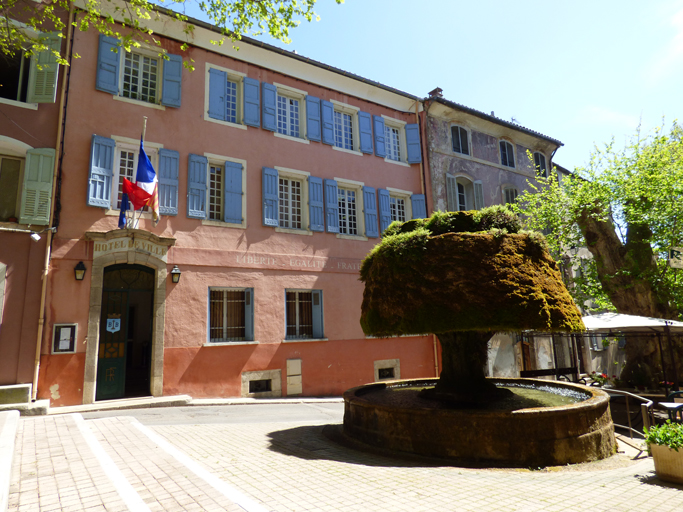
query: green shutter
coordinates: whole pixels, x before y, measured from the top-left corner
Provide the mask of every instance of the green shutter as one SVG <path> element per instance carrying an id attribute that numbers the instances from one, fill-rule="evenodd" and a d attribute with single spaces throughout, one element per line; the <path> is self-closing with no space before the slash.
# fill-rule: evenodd
<path id="1" fill-rule="evenodd" d="M 54 103 L 56 99 L 57 83 L 59 67 L 56 56 L 52 53 L 53 51 L 60 52 L 61 48 L 62 38 L 56 33 L 46 34 L 46 39 L 45 43 L 48 49 L 37 54 L 32 57 L 30 63 L 27 103 Z"/>
<path id="2" fill-rule="evenodd" d="M 45 225 L 49 224 L 52 192 L 53 173 L 56 149 L 48 148 L 28 150 L 27 154 L 22 189 L 19 222 L 25 224 Z"/>

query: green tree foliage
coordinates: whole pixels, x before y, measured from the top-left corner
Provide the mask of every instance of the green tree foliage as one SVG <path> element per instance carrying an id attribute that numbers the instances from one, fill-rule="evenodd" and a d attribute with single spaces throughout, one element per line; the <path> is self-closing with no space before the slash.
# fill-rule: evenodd
<path id="1" fill-rule="evenodd" d="M 72 25 L 83 32 L 92 27 L 101 33 L 119 38 L 126 50 L 140 46 L 141 41 L 159 44 L 150 25 L 160 14 L 159 7 L 169 9 L 163 12 L 181 22 L 187 21 L 187 17 L 179 12 L 194 4 L 208 17 L 209 22 L 222 29 L 224 38 L 213 42 L 219 45 L 227 38 L 234 43 L 244 36 L 258 36 L 266 33 L 278 40 L 289 43 L 289 30 L 299 25 L 301 20 L 309 21 L 320 19 L 313 10 L 317 0 L 170 0 L 155 2 L 143 0 L 30 0 L 1 0 L 0 5 L 0 53 L 13 55 L 16 51 L 23 51 L 30 55 L 47 50 L 46 39 L 38 35 L 56 31 L 66 36 L 68 19 L 65 14 L 73 3 L 78 9 L 78 14 Z M 67 64 L 64 56 L 56 54 L 60 64 Z M 190 23 L 185 29 L 188 34 L 192 32 L 193 27 Z M 186 67 L 192 68 L 191 62 L 185 62 Z M 339 5 L 345 0 L 335 0 Z M 115 25 L 116 19 L 122 25 Z"/>
<path id="2" fill-rule="evenodd" d="M 621 313 L 672 319 L 677 319 L 683 307 L 683 271 L 668 267 L 666 253 L 670 248 L 683 246 L 683 129 L 675 122 L 668 132 L 662 128 L 645 137 L 639 132 L 623 149 L 616 148 L 613 141 L 601 149 L 596 148 L 587 166 L 576 169 L 574 175 L 558 177 L 554 171 L 548 178 L 538 178 L 538 184 L 530 183 L 531 189 L 520 196 L 516 207 L 525 217 L 528 228 L 545 232 L 549 246 L 556 259 L 564 261 L 566 270 L 578 275 L 571 290 L 577 303 L 599 310 L 615 310 Z M 586 248 L 591 255 L 581 254 L 580 248 Z"/>

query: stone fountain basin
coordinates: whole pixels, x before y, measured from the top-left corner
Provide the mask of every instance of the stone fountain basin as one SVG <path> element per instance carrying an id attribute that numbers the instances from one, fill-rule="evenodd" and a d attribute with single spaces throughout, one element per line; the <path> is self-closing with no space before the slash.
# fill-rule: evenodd
<path id="1" fill-rule="evenodd" d="M 373 392 L 396 386 L 426 387 L 435 385 L 438 379 L 423 379 L 382 382 L 353 388 L 345 392 L 344 435 L 366 444 L 388 450 L 426 456 L 461 460 L 469 462 L 524 467 L 538 467 L 587 462 L 605 458 L 615 453 L 616 444 L 609 406 L 609 396 L 601 390 L 572 383 L 534 379 L 489 379 L 502 386 L 518 384 L 571 389 L 585 396 L 586 400 L 563 406 L 520 409 L 511 411 L 503 410 L 459 409 L 416 405 L 395 406 L 378 404 L 371 401 Z"/>

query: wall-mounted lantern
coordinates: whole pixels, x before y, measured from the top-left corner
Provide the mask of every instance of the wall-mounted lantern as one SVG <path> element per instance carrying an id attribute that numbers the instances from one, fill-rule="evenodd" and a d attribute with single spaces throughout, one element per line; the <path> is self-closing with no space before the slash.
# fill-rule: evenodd
<path id="1" fill-rule="evenodd" d="M 174 265 L 173 269 L 171 271 L 171 278 L 173 283 L 176 284 L 178 283 L 181 275 L 181 272 L 177 265 Z"/>
<path id="2" fill-rule="evenodd" d="M 79 260 L 79 263 L 74 267 L 75 279 L 78 281 L 82 281 L 84 278 L 86 270 L 86 268 L 83 262 Z"/>

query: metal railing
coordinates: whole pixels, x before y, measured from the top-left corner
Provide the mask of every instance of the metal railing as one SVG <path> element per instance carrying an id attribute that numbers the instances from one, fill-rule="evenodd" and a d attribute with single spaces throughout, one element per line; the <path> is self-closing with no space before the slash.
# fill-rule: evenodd
<path id="1" fill-rule="evenodd" d="M 653 402 L 648 399 L 632 393 L 625 391 L 613 389 L 608 389 L 600 388 L 610 395 L 619 395 L 625 397 L 627 420 L 628 418 L 628 426 L 618 424 L 614 423 L 615 427 L 619 427 L 628 430 L 630 438 L 633 439 L 633 434 L 634 432 L 644 438 L 644 433 L 637 430 L 632 427 L 632 423 L 630 411 L 629 400 L 631 398 L 641 402 L 640 407 L 643 423 L 643 428 L 649 428 L 654 422 L 654 417 L 652 413 L 653 406 Z"/>

